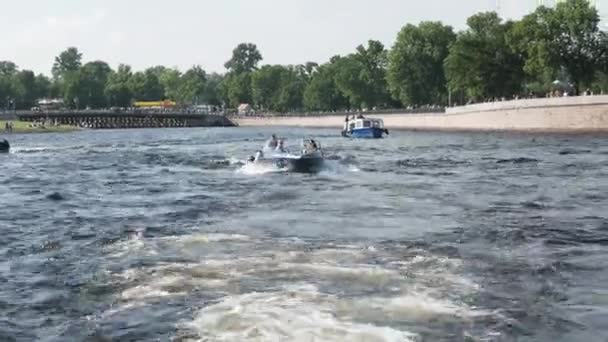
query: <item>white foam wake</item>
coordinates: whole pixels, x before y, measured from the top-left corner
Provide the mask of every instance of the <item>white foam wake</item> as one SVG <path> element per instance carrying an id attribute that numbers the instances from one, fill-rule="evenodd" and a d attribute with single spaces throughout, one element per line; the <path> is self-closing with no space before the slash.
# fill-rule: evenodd
<path id="1" fill-rule="evenodd" d="M 270 173 L 283 172 L 287 171 L 287 168 L 280 168 L 272 164 L 268 163 L 255 163 L 247 162 L 240 168 L 235 171 L 240 174 L 249 175 L 260 175 Z"/>
<path id="2" fill-rule="evenodd" d="M 334 297 L 320 294 L 314 286 L 307 286 L 296 288 L 286 288 L 282 291 L 266 293 L 252 293 L 226 297 L 223 301 L 200 310 L 194 321 L 186 324 L 188 328 L 197 332 L 202 341 L 362 341 L 395 342 L 411 341 L 415 334 L 391 328 L 353 322 L 347 319 L 342 319 L 334 314 L 336 301 Z"/>

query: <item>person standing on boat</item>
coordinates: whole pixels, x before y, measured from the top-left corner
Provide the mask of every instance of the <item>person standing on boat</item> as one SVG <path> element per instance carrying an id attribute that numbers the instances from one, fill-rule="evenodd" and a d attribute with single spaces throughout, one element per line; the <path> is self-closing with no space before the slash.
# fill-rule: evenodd
<path id="1" fill-rule="evenodd" d="M 344 135 L 348 132 L 349 120 L 349 115 L 347 114 L 345 118 L 344 129 L 343 127 L 342 135 Z"/>

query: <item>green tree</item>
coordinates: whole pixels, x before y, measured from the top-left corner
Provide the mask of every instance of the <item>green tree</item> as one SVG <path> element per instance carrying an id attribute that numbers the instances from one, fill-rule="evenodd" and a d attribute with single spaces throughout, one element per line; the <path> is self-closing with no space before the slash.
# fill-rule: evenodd
<path id="1" fill-rule="evenodd" d="M 446 75 L 450 89 L 463 92 L 470 98 L 476 100 L 497 97 L 509 97 L 519 93 L 524 79 L 523 66 L 523 59 L 508 46 L 506 37 L 513 25 L 512 21 L 504 24 L 495 12 L 476 14 L 467 20 L 469 29 L 459 34 L 456 40 L 452 45 L 445 61 Z"/>
<path id="2" fill-rule="evenodd" d="M 229 75 L 228 80 L 228 99 L 231 106 L 236 107 L 242 103 L 252 103 L 253 99 L 251 92 L 251 73 L 247 72 L 243 72 L 245 73 L 234 75 Z"/>
<path id="3" fill-rule="evenodd" d="M 164 91 L 165 97 L 172 100 L 177 101 L 179 96 L 179 89 L 181 81 L 181 73 L 176 69 L 170 68 L 166 68 L 158 73 L 157 74 L 160 82 L 162 86 Z"/>
<path id="4" fill-rule="evenodd" d="M 446 26 L 439 22 L 424 22 L 417 26 L 409 24 L 402 29 L 398 35 L 397 40 L 390 53 L 387 79 L 392 94 L 404 104 L 414 105 L 437 104 L 446 104 L 447 94 L 446 79 L 443 64 L 449 52 L 449 47 L 457 37 L 450 26 Z"/>
<path id="5" fill-rule="evenodd" d="M 296 68 L 298 73 L 300 77 L 308 82 L 311 80 L 313 75 L 318 68 L 319 66 L 317 63 L 313 62 L 307 62 L 307 63 L 300 65 L 299 64 Z"/>
<path id="6" fill-rule="evenodd" d="M 379 105 L 386 106 L 389 101 L 389 96 L 387 80 L 388 52 L 382 43 L 374 40 L 369 40 L 367 47 L 360 45 L 357 47 L 355 56 L 363 66 L 361 77 L 366 84 L 367 90 L 366 94 L 363 98 L 363 102 L 369 109 Z"/>
<path id="7" fill-rule="evenodd" d="M 608 72 L 598 72 L 596 76 L 596 81 L 592 84 L 591 89 L 595 94 L 608 94 Z"/>
<path id="8" fill-rule="evenodd" d="M 599 16 L 596 9 L 590 5 L 587 0 L 568 0 L 558 4 L 554 9 L 540 7 L 533 13 L 524 17 L 521 21 L 516 24 L 510 37 L 510 45 L 525 57 L 525 70 L 530 80 L 544 83 L 548 83 L 557 78 L 562 70 L 566 72 L 568 80 L 573 83 L 577 92 L 580 87 L 590 86 L 597 74 L 602 68 L 608 58 L 608 40 L 606 32 L 599 30 Z"/>
<path id="9" fill-rule="evenodd" d="M 303 102 L 304 106 L 307 110 L 318 111 L 334 111 L 349 108 L 348 99 L 343 96 L 337 85 L 335 80 L 336 68 L 334 63 L 330 62 L 318 67 L 312 74 L 310 81 L 306 87 L 303 97 Z"/>
<path id="10" fill-rule="evenodd" d="M 253 103 L 251 84 L 251 73 L 246 72 L 235 76 L 237 77 L 231 78 L 231 87 L 229 88 L 228 95 L 231 103 L 237 106 L 242 103 Z"/>
<path id="11" fill-rule="evenodd" d="M 17 73 L 18 69 L 17 65 L 13 62 L 9 61 L 0 61 L 0 76 L 11 76 Z"/>
<path id="12" fill-rule="evenodd" d="M 229 70 L 229 72 L 239 74 L 246 72 L 251 72 L 258 68 L 257 67 L 258 63 L 262 60 L 262 56 L 255 44 L 247 43 L 241 43 L 233 50 L 231 59 L 225 63 L 225 68 Z"/>
<path id="13" fill-rule="evenodd" d="M 79 106 L 81 108 L 89 107 L 92 108 L 102 108 L 107 106 L 108 102 L 105 94 L 105 90 L 111 71 L 112 71 L 108 64 L 102 61 L 94 61 L 85 64 L 79 71 L 77 84 L 78 88 L 75 93 L 78 94 Z"/>
<path id="14" fill-rule="evenodd" d="M 254 103 L 259 109 L 266 110 L 275 110 L 275 105 L 278 101 L 279 92 L 282 85 L 282 75 L 285 71 L 286 67 L 279 65 L 264 65 L 258 70 L 252 73 L 251 79 L 252 97 Z"/>
<path id="15" fill-rule="evenodd" d="M 52 73 L 55 79 L 61 79 L 65 77 L 69 73 L 74 73 L 78 72 L 82 64 L 82 54 L 74 47 L 70 47 L 62 52 L 55 59 L 52 69 Z"/>
<path id="16" fill-rule="evenodd" d="M 15 75 L 13 79 L 13 89 L 15 100 L 15 104 L 17 109 L 28 109 L 34 106 L 38 97 L 37 89 L 36 84 L 36 76 L 32 71 L 28 70 L 22 70 Z"/>
<path id="17" fill-rule="evenodd" d="M 10 79 L 10 89 L 11 97 L 14 102 L 16 109 L 29 109 L 37 104 L 37 99 L 48 96 L 50 85 L 51 84 L 49 80 L 46 76 L 40 74 L 36 75 L 31 70 L 23 70 L 21 71 L 17 71 Z"/>
<path id="18" fill-rule="evenodd" d="M 525 16 L 519 21 L 515 23 L 512 29 L 507 36 L 507 42 L 512 50 L 520 54 L 524 60 L 524 70 L 526 75 L 527 91 L 531 91 L 541 93 L 545 93 L 548 89 L 552 81 L 556 79 L 560 71 L 559 63 L 555 60 L 555 56 L 550 50 L 549 41 L 553 39 L 548 28 L 550 13 L 554 10 L 541 5 L 535 12 Z"/>
<path id="19" fill-rule="evenodd" d="M 281 79 L 281 85 L 277 100 L 274 104 L 273 110 L 283 112 L 298 110 L 303 109 L 303 96 L 307 83 L 306 75 L 302 75 L 297 67 L 288 67 L 282 72 Z"/>
<path id="20" fill-rule="evenodd" d="M 46 76 L 42 74 L 38 74 L 36 77 L 35 82 L 35 87 L 36 97 L 37 99 L 50 97 L 51 93 L 52 83 L 50 79 Z"/>
<path id="21" fill-rule="evenodd" d="M 0 61 L 0 108 L 9 108 L 9 101 L 13 101 L 15 97 L 14 84 L 13 80 L 18 71 L 18 67 L 15 63 L 8 61 Z"/>
<path id="22" fill-rule="evenodd" d="M 216 106 L 221 106 L 224 102 L 221 93 L 221 85 L 224 78 L 221 74 L 213 73 L 208 76 L 204 91 L 202 95 L 201 102 Z"/>
<path id="23" fill-rule="evenodd" d="M 383 44 L 377 41 L 370 40 L 366 48 L 362 45 L 357 47 L 357 52 L 344 57 L 334 58 L 332 62 L 335 66 L 336 70 L 335 76 L 336 84 L 345 97 L 349 99 L 350 105 L 357 108 L 372 108 L 378 106 L 385 106 L 389 103 L 388 88 L 386 77 L 386 69 L 388 60 L 387 52 L 384 48 Z"/>
<path id="24" fill-rule="evenodd" d="M 56 85 L 55 86 L 59 91 L 58 96 L 62 96 L 66 104 L 73 107 L 78 107 L 80 80 L 79 72 L 82 65 L 82 54 L 74 47 L 70 47 L 58 55 L 55 59 L 52 69 L 52 74 Z"/>
<path id="25" fill-rule="evenodd" d="M 285 112 L 300 109 L 302 106 L 302 99 L 304 90 L 306 86 L 306 81 L 299 67 L 287 67 L 279 65 L 266 65 L 253 73 L 251 82 L 252 94 L 255 105 L 261 109 L 281 112 Z"/>
<path id="26" fill-rule="evenodd" d="M 132 100 L 132 93 L 129 86 L 131 78 L 133 74 L 130 65 L 120 64 L 116 71 L 112 71 L 108 77 L 104 92 L 110 106 L 125 107 L 129 107 Z"/>
<path id="27" fill-rule="evenodd" d="M 340 91 L 348 100 L 351 107 L 359 108 L 359 109 L 365 106 L 365 99 L 369 94 L 369 90 L 367 84 L 362 76 L 363 72 L 363 66 L 357 58 L 353 55 L 348 55 L 350 56 L 340 58 L 333 63 L 336 69 L 334 77 L 337 86 Z"/>
<path id="28" fill-rule="evenodd" d="M 156 101 L 164 99 L 164 90 L 155 71 L 152 69 L 147 69 L 145 72 L 135 72 L 129 80 L 129 87 L 135 100 L 140 101 Z"/>
<path id="29" fill-rule="evenodd" d="M 200 66 L 194 66 L 183 74 L 180 80 L 180 84 L 178 90 L 178 94 L 177 101 L 182 104 L 188 105 L 201 103 L 202 98 L 205 90 L 206 78 L 207 78 L 206 73 Z"/>

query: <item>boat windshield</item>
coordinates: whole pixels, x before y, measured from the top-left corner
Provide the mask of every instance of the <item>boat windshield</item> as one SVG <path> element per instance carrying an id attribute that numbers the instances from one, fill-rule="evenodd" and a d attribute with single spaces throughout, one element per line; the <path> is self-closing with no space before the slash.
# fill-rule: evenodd
<path id="1" fill-rule="evenodd" d="M 381 119 L 366 119 L 362 120 L 357 120 L 356 123 L 350 123 L 350 129 L 357 128 L 368 128 L 372 127 L 377 128 L 383 128 L 383 120 Z"/>
<path id="2" fill-rule="evenodd" d="M 383 128 L 383 124 L 382 120 L 373 120 L 372 123 L 372 127 L 377 128 Z"/>

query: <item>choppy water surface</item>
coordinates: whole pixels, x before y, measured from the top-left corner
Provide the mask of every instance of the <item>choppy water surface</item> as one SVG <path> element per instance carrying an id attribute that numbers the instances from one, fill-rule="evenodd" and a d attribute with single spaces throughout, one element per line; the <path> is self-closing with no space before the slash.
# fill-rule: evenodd
<path id="1" fill-rule="evenodd" d="M 241 161 L 258 149 L 271 130 L 238 128 L 220 129 L 99 131 L 11 137 L 13 153 L 0 156 L 0 340 L 10 341 L 428 341 L 605 341 L 608 333 L 608 147 L 605 138 L 589 136 L 548 136 L 393 132 L 388 139 L 371 141 L 341 139 L 334 130 L 276 130 L 294 144 L 301 136 L 318 138 L 332 162 L 319 175 L 302 175 L 243 167 Z"/>

